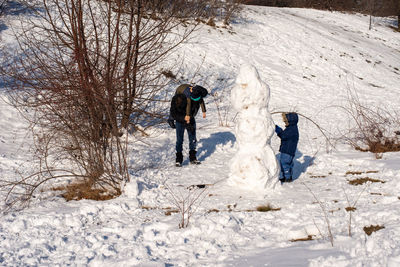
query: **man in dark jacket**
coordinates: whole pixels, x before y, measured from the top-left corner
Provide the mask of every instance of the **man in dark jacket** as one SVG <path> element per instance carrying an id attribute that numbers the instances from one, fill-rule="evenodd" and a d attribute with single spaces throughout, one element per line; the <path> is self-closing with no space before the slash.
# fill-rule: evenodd
<path id="1" fill-rule="evenodd" d="M 286 181 L 291 182 L 293 177 L 293 160 L 296 151 L 299 138 L 299 133 L 297 125 L 298 121 L 298 114 L 294 113 L 283 113 L 282 116 L 285 123 L 286 128 L 284 130 L 276 125 L 275 131 L 281 140 L 280 150 L 280 168 L 281 166 L 280 180 L 282 183 Z"/>
<path id="2" fill-rule="evenodd" d="M 208 94 L 207 90 L 200 86 L 189 87 L 190 95 L 187 95 L 182 92 L 177 91 L 171 101 L 170 114 L 170 118 L 168 121 L 171 127 L 176 129 L 176 166 L 181 168 L 183 160 L 183 156 L 182 152 L 183 148 L 184 131 L 187 130 L 189 141 L 189 159 L 191 164 L 200 164 L 196 157 L 196 147 L 197 143 L 196 136 L 196 125 L 195 116 L 196 116 L 201 105 L 204 119 L 206 110 L 203 98 Z M 190 105 L 190 110 L 186 109 Z"/>

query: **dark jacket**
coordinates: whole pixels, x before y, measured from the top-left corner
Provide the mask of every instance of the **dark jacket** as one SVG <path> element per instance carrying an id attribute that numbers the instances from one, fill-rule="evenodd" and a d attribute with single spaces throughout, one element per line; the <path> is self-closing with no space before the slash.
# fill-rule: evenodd
<path id="1" fill-rule="evenodd" d="M 195 121 L 194 118 L 197 114 L 201 104 L 202 103 L 204 104 L 202 99 L 199 101 L 194 101 L 188 100 L 186 96 L 183 94 L 175 94 L 171 101 L 170 113 L 172 118 L 178 122 L 182 123 L 186 123 L 184 119 L 186 115 L 186 113 L 187 101 L 191 101 L 191 107 L 189 117 L 190 115 L 190 122 L 192 125 Z"/>
<path id="2" fill-rule="evenodd" d="M 277 125 L 275 131 L 277 134 L 281 139 L 281 143 L 279 151 L 282 153 L 288 154 L 292 156 L 294 156 L 296 151 L 299 138 L 299 133 L 297 125 L 298 121 L 298 114 L 294 113 L 289 113 L 285 114 L 288 122 L 288 126 L 283 130 L 278 126 Z"/>

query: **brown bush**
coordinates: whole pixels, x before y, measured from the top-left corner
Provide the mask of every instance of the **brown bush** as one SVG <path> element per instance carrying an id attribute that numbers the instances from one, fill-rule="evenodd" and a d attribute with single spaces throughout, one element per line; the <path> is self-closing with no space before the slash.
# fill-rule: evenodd
<path id="1" fill-rule="evenodd" d="M 73 177 L 91 181 L 95 186 L 118 192 L 124 182 L 129 181 L 128 160 L 128 131 L 143 132 L 149 127 L 161 122 L 165 114 L 165 108 L 160 104 L 165 102 L 167 77 L 162 73 L 161 64 L 175 47 L 182 43 L 193 31 L 196 27 L 195 19 L 204 14 L 204 6 L 193 7 L 186 0 L 174 1 L 151 0 L 115 1 L 102 2 L 85 0 L 60 1 L 56 0 L 43 0 L 40 6 L 32 8 L 35 15 L 21 20 L 21 27 L 15 31 L 19 47 L 6 49 L 1 60 L 0 74 L 5 80 L 13 103 L 27 118 L 31 122 L 35 140 L 39 170 L 33 175 L 23 177 L 18 181 L 0 181 L 0 187 L 9 189 L 8 200 L 12 192 L 22 187 L 26 192 L 16 199 L 25 202 L 43 184 L 54 178 Z M 190 18 L 192 22 L 175 34 L 175 29 L 184 23 L 181 17 Z"/>
<path id="2" fill-rule="evenodd" d="M 371 152 L 375 153 L 377 158 L 381 158 L 381 153 L 397 151 L 400 151 L 400 137 L 399 133 L 400 125 L 400 117 L 398 111 L 389 110 L 389 107 L 375 107 L 361 102 L 357 94 L 349 89 L 348 94 L 348 103 L 347 107 L 342 107 L 350 116 L 354 123 L 353 128 L 349 129 L 349 133 L 345 137 L 349 144 L 357 150 L 367 152 Z"/>
<path id="3" fill-rule="evenodd" d="M 244 3 L 251 5 L 261 5 L 266 6 L 285 7 L 312 8 L 335 11 L 345 11 L 358 12 L 367 14 L 371 14 L 377 16 L 393 16 L 398 15 L 398 0 L 363 0 L 359 1 L 355 0 L 290 0 L 249 0 Z"/>

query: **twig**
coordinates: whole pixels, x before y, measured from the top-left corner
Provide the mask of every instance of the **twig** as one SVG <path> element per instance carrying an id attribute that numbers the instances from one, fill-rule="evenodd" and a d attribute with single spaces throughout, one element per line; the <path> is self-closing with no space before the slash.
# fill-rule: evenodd
<path id="1" fill-rule="evenodd" d="M 353 207 L 354 209 L 356 205 L 362 194 L 367 188 L 370 184 L 371 183 L 367 183 L 364 187 L 362 191 L 360 192 L 355 201 L 351 204 L 348 196 L 344 188 L 342 186 L 342 189 L 345 195 L 347 202 L 349 206 L 349 211 L 348 209 L 349 215 L 348 232 L 348 233 L 351 238 L 352 234 L 351 229 L 352 221 L 352 217 Z"/>
<path id="2" fill-rule="evenodd" d="M 307 116 L 304 115 L 300 113 L 297 112 L 295 113 L 302 117 L 308 120 L 314 124 L 320 131 L 326 139 L 330 145 L 334 148 L 336 147 L 331 143 L 331 142 L 327 135 L 325 134 L 324 129 L 320 126 L 313 120 Z M 289 113 L 291 112 L 278 111 L 270 113 L 273 115 L 274 114 Z"/>
<path id="3" fill-rule="evenodd" d="M 330 224 L 327 213 L 325 208 L 321 202 L 316 196 L 310 188 L 304 183 L 302 183 L 309 191 L 313 196 L 315 200 L 316 200 L 320 207 L 323 213 L 327 227 L 329 237 L 332 247 L 334 246 L 333 241 L 333 237 L 331 229 Z"/>

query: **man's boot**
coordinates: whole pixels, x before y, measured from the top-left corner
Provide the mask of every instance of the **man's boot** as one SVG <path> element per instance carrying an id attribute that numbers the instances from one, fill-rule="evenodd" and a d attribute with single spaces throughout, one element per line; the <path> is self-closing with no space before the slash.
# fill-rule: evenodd
<path id="1" fill-rule="evenodd" d="M 194 150 L 190 150 L 189 153 L 189 159 L 191 164 L 201 164 L 201 162 L 197 160 L 196 156 L 196 152 L 198 152 Z"/>
<path id="2" fill-rule="evenodd" d="M 176 167 L 181 167 L 182 165 L 183 160 L 183 156 L 182 152 L 177 152 L 176 155 Z"/>

